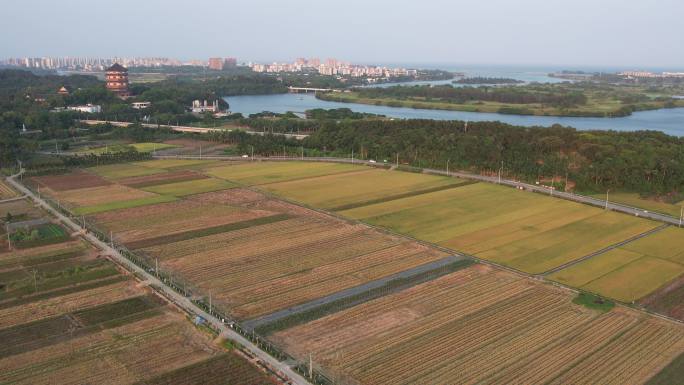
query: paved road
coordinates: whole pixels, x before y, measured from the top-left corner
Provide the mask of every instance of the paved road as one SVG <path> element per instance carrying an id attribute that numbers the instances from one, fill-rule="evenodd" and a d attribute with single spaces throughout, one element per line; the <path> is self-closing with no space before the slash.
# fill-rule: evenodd
<path id="1" fill-rule="evenodd" d="M 206 133 L 214 131 L 231 131 L 231 129 L 213 127 L 196 127 L 190 126 L 170 125 L 141 123 L 141 127 L 154 128 L 166 128 L 176 132 L 193 133 Z M 278 136 L 283 136 L 287 138 L 302 139 L 306 138 L 309 134 L 272 133 L 247 130 L 243 131 L 252 135 L 261 135 L 270 134 Z M 114 126 L 122 127 L 126 127 L 132 124 L 131 122 L 95 120 L 80 120 L 80 122 L 92 125 L 109 123 Z"/>
<path id="2" fill-rule="evenodd" d="M 255 356 L 272 367 L 291 380 L 292 384 L 302 385 L 309 384 L 305 379 L 285 363 L 280 362 L 259 348 L 250 341 L 224 324 L 217 318 L 207 313 L 193 303 L 187 298 L 173 290 L 156 277 L 130 261 L 109 245 L 96 237 L 91 233 L 86 233 L 84 238 L 113 258 L 118 263 L 128 270 L 136 273 L 140 276 L 144 277 L 146 281 L 159 288 L 158 291 L 163 295 L 185 310 L 200 316 L 209 322 L 217 329 L 221 331 L 222 336 L 237 342 L 243 346 Z M 81 227 L 69 218 L 62 214 L 14 179 L 21 174 L 17 174 L 7 178 L 7 182 L 33 200 L 56 217 L 65 225 L 75 232 L 82 231 Z"/>
<path id="3" fill-rule="evenodd" d="M 677 226 L 682 225 L 681 219 L 667 215 L 648 211 L 643 209 L 617 203 L 610 202 L 592 197 L 554 190 L 544 186 L 528 184 L 523 182 L 495 177 L 459 172 L 447 172 L 443 170 L 424 168 L 422 172 L 437 175 L 450 176 L 502 185 L 548 195 L 555 197 L 577 202 L 658 221 Z M 377 166 L 381 163 L 345 158 L 309 157 L 260 157 L 248 158 L 232 156 L 223 156 L 217 155 L 198 157 L 200 156 L 163 156 L 159 155 L 153 157 L 160 159 L 190 159 L 260 161 L 304 161 L 360 164 L 372 166 Z"/>

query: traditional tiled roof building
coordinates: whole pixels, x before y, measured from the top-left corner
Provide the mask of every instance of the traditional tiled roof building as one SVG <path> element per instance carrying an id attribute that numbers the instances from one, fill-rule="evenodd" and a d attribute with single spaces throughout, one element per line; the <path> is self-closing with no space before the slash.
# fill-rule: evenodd
<path id="1" fill-rule="evenodd" d="M 123 98 L 129 96 L 129 91 L 128 70 L 124 67 L 117 63 L 115 63 L 110 67 L 106 69 L 106 73 L 105 77 L 106 81 L 106 88 L 111 91 L 117 94 L 118 96 Z"/>

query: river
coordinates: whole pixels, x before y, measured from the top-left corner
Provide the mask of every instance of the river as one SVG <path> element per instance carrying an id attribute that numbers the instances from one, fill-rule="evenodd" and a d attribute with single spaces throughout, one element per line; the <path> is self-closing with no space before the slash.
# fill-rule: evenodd
<path id="1" fill-rule="evenodd" d="M 250 114 L 266 111 L 278 113 L 292 112 L 301 113 L 309 109 L 320 108 L 328 109 L 341 108 L 349 108 L 355 111 L 384 115 L 388 117 L 406 119 L 466 120 L 467 121 L 498 121 L 521 126 L 550 126 L 556 124 L 574 127 L 580 130 L 610 130 L 623 131 L 656 130 L 675 136 L 684 136 L 684 108 L 666 109 L 636 112 L 627 117 L 611 118 L 556 117 L 512 115 L 493 113 L 482 113 L 438 110 L 418 109 L 323 101 L 315 98 L 314 94 L 277 94 L 273 95 L 235 96 L 223 98 L 229 103 L 231 112 L 239 112 L 246 116 Z"/>

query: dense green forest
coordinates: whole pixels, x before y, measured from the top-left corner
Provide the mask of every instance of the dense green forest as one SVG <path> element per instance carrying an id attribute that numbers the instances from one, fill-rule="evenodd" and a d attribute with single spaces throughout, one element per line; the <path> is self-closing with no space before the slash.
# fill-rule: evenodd
<path id="1" fill-rule="evenodd" d="M 387 97 L 403 99 L 410 98 L 438 99 L 455 103 L 464 103 L 470 101 L 489 101 L 503 103 L 523 104 L 538 103 L 568 107 L 586 104 L 587 98 L 583 93 L 570 90 L 564 88 L 534 89 L 519 87 L 453 87 L 449 85 L 439 86 L 399 86 L 383 88 L 368 88 L 355 90 L 361 97 L 374 98 L 382 98 Z"/>
<path id="2" fill-rule="evenodd" d="M 582 131 L 556 125 L 552 127 L 518 127 L 496 122 L 470 122 L 466 128 L 465 122 L 425 120 L 331 120 L 308 121 L 281 120 L 278 126 L 271 126 L 272 132 L 289 132 L 308 129 L 313 133 L 304 141 L 286 140 L 280 136 L 251 136 L 237 132 L 215 135 L 214 139 L 236 143 L 244 153 L 249 153 L 250 146 L 254 146 L 256 153 L 264 155 L 278 155 L 283 153 L 283 147 L 290 147 L 295 154 L 301 145 L 312 155 L 350 156 L 353 149 L 356 157 L 394 163 L 398 154 L 400 163 L 420 167 L 444 169 L 448 160 L 453 171 L 457 169 L 495 175 L 502 166 L 505 177 L 533 182 L 555 177 L 564 183 L 566 177 L 575 184 L 577 190 L 585 192 L 603 192 L 607 189 L 636 191 L 648 195 L 671 195 L 676 198 L 684 189 L 684 139 L 653 131 L 634 132 Z M 264 124 L 264 120 L 255 120 L 249 123 L 256 125 Z"/>

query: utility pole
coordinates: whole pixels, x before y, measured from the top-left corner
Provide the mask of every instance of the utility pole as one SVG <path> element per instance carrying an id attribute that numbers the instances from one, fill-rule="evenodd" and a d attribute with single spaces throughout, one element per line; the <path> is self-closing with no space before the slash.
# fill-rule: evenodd
<path id="1" fill-rule="evenodd" d="M 606 210 L 608 209 L 609 199 L 609 189 L 607 189 L 606 194 L 605 208 Z"/>
<path id="2" fill-rule="evenodd" d="M 158 278 L 159 276 L 158 259 L 159 258 L 155 258 L 155 273 Z"/>
<path id="3" fill-rule="evenodd" d="M 351 158 L 351 162 L 353 165 L 354 161 L 354 151 L 352 147 Z"/>
<path id="4" fill-rule="evenodd" d="M 113 240 L 113 233 L 114 232 L 110 231 L 110 246 L 113 250 L 114 247 Z"/>
<path id="5" fill-rule="evenodd" d="M 202 156 L 202 146 L 200 143 L 199 150 L 199 157 L 201 160 Z"/>
<path id="6" fill-rule="evenodd" d="M 210 290 L 209 292 L 209 313 L 211 316 L 212 312 L 212 294 Z"/>
<path id="7" fill-rule="evenodd" d="M 304 149 L 302 145 L 301 148 L 301 159 L 304 160 Z"/>
<path id="8" fill-rule="evenodd" d="M 396 156 L 396 166 L 398 169 L 399 163 L 399 155 L 397 151 Z"/>
<path id="9" fill-rule="evenodd" d="M 250 145 L 251 149 L 251 158 L 253 161 L 254 155 L 254 146 L 252 145 Z"/>
<path id="10" fill-rule="evenodd" d="M 34 292 L 37 292 L 37 281 L 36 277 L 37 271 L 35 268 L 33 271 L 34 288 Z"/>
<path id="11" fill-rule="evenodd" d="M 498 180 L 498 184 L 501 184 L 502 173 L 503 169 L 503 159 L 501 162 L 501 168 L 499 170 Z"/>
<path id="12" fill-rule="evenodd" d="M 309 356 L 309 378 L 312 379 L 313 379 L 313 367 L 312 354 L 310 351 Z"/>
<path id="13" fill-rule="evenodd" d="M 682 206 L 680 212 L 679 228 L 680 227 L 682 227 L 682 224 L 684 220 L 684 206 Z"/>
<path id="14" fill-rule="evenodd" d="M 449 165 L 450 159 L 447 159 L 446 166 L 446 171 L 448 177 L 449 174 Z"/>

